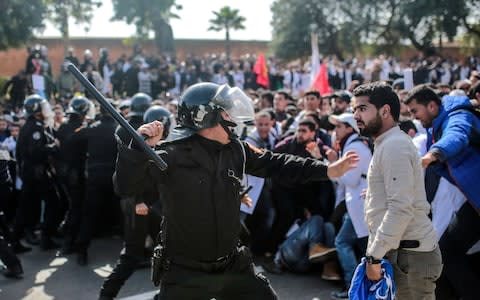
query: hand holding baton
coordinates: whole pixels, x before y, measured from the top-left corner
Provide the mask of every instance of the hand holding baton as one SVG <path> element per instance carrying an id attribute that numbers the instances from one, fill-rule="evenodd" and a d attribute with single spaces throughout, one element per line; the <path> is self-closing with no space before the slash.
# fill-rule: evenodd
<path id="1" fill-rule="evenodd" d="M 120 126 L 124 128 L 128 133 L 135 141 L 145 152 L 158 168 L 163 171 L 167 169 L 167 165 L 165 161 L 159 156 L 145 143 L 144 139 L 145 137 L 142 138 L 133 128 L 115 109 L 104 97 L 95 87 L 74 65 L 70 63 L 67 68 L 74 76 L 85 88 L 88 92 L 92 94 L 102 107 L 118 122 Z"/>

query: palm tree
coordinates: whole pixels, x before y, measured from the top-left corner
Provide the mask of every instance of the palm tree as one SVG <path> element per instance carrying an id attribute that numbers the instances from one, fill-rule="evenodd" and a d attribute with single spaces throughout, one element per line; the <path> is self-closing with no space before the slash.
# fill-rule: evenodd
<path id="1" fill-rule="evenodd" d="M 239 15 L 239 9 L 233 9 L 227 6 L 221 8 L 218 12 L 213 11 L 215 18 L 209 20 L 210 24 L 209 31 L 220 31 L 225 30 L 226 50 L 227 59 L 230 59 L 230 30 L 234 30 L 245 29 L 244 25 L 245 17 Z"/>

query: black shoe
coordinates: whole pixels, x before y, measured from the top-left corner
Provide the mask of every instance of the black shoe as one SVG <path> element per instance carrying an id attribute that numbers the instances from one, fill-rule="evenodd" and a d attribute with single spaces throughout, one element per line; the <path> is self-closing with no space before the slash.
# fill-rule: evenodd
<path id="1" fill-rule="evenodd" d="M 98 300 L 113 300 L 114 298 L 113 297 L 105 296 L 99 296 Z"/>
<path id="2" fill-rule="evenodd" d="M 65 240 L 60 250 L 57 251 L 56 256 L 62 256 L 71 254 L 75 252 L 75 248 L 72 244 L 71 242 L 65 242 Z"/>
<path id="3" fill-rule="evenodd" d="M 43 251 L 54 250 L 52 249 L 57 249 L 61 246 L 55 242 L 50 238 L 46 237 L 42 237 L 41 241 L 40 242 L 40 247 Z"/>
<path id="4" fill-rule="evenodd" d="M 88 263 L 88 256 L 86 251 L 79 251 L 77 254 L 77 264 L 81 266 L 86 266 Z"/>
<path id="5" fill-rule="evenodd" d="M 18 279 L 22 278 L 23 272 L 22 266 L 20 264 L 16 264 L 16 265 L 9 267 L 7 267 L 1 270 L 1 274 L 2 272 L 4 276 L 8 278 L 14 278 Z"/>
<path id="6" fill-rule="evenodd" d="M 150 259 L 145 259 L 137 263 L 136 268 L 137 269 L 149 268 L 151 267 L 151 263 Z"/>
<path id="7" fill-rule="evenodd" d="M 39 245 L 40 242 L 38 236 L 32 231 L 26 231 L 25 234 L 25 241 L 30 244 L 33 245 Z"/>
<path id="8" fill-rule="evenodd" d="M 261 264 L 260 264 L 268 273 L 277 274 L 282 274 L 283 272 L 281 265 L 277 264 L 272 258 L 265 258 Z"/>
<path id="9" fill-rule="evenodd" d="M 17 254 L 19 254 L 31 251 L 33 249 L 30 247 L 25 246 L 19 241 L 16 242 L 12 244 L 13 251 Z"/>

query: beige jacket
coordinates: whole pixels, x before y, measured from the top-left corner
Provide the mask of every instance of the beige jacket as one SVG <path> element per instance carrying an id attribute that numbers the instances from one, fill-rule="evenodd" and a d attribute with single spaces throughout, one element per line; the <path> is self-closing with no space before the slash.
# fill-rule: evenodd
<path id="1" fill-rule="evenodd" d="M 420 162 L 420 158 L 411 139 L 396 126 L 390 129 L 378 137 L 375 141 L 375 150 L 369 168 L 367 177 L 368 187 L 365 203 L 365 216 L 369 232 L 369 240 L 366 254 L 381 259 L 389 250 L 398 248 L 400 240 L 416 240 L 420 241 L 420 247 L 408 250 L 427 252 L 434 250 L 437 245 L 437 238 L 431 221 L 428 216 L 431 207 L 426 200 L 423 171 Z"/>

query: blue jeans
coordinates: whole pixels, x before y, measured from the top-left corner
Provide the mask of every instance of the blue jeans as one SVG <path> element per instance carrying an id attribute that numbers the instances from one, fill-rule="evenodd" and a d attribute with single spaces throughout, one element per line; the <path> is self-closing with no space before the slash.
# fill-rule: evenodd
<path id="1" fill-rule="evenodd" d="M 359 243 L 360 240 L 365 241 L 368 239 L 366 238 L 358 239 L 352 222 L 348 214 L 349 213 L 345 213 L 342 225 L 339 231 L 335 240 L 335 244 L 337 251 L 337 256 L 338 258 L 344 273 L 344 281 L 347 287 L 349 286 L 358 263 L 357 258 L 355 252 L 355 247 L 360 244 L 365 244 L 360 246 L 361 248 L 366 247 L 365 243 Z M 366 249 L 361 249 L 363 256 Z"/>
<path id="2" fill-rule="evenodd" d="M 308 270 L 310 266 L 309 258 L 309 250 L 311 246 L 321 243 L 330 248 L 334 246 L 335 232 L 333 224 L 324 221 L 321 216 L 315 215 L 302 224 L 299 229 L 294 232 L 280 245 L 276 261 L 280 263 L 289 270 L 295 272 L 304 272 Z"/>

